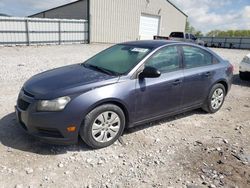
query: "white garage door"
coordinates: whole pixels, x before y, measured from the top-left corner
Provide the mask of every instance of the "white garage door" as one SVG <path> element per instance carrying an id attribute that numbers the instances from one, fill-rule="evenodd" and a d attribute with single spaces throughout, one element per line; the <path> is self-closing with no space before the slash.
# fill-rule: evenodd
<path id="1" fill-rule="evenodd" d="M 140 33 L 139 31 L 140 39 L 143 40 L 148 40 L 148 39 L 152 40 L 154 35 L 159 35 L 159 30 L 160 18 L 159 16 L 147 15 L 142 15 L 140 19 Z"/>

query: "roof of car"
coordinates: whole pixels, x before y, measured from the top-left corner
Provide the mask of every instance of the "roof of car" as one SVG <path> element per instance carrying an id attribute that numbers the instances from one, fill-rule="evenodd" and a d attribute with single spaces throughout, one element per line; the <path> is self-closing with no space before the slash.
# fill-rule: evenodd
<path id="1" fill-rule="evenodd" d="M 140 41 L 134 41 L 121 43 L 119 44 L 128 45 L 137 46 L 139 47 L 150 48 L 154 49 L 168 44 L 178 43 L 178 42 L 170 40 L 142 40 Z"/>

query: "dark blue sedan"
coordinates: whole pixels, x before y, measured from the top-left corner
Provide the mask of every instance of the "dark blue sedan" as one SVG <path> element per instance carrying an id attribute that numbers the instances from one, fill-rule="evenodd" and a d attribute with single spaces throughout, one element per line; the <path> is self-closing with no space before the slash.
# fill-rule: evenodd
<path id="1" fill-rule="evenodd" d="M 25 83 L 19 95 L 16 108 L 16 113 L 21 126 L 29 133 L 43 140 L 61 144 L 71 144 L 77 142 L 79 136 L 90 146 L 94 148 L 103 148 L 112 144 L 123 134 L 124 129 L 169 116 L 195 109 L 201 108 L 210 113 L 215 113 L 222 107 L 225 97 L 230 89 L 233 73 L 233 68 L 231 64 L 220 57 L 209 49 L 195 45 L 170 41 L 137 41 L 118 44 L 103 51 L 81 64 L 68 66 L 52 70 L 36 75 Z"/>

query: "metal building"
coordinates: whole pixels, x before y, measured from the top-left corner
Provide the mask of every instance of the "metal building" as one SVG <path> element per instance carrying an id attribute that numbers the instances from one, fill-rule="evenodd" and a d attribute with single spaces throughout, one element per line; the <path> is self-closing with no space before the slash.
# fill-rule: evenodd
<path id="1" fill-rule="evenodd" d="M 71 19 L 84 19 L 89 21 L 89 38 L 90 42 L 116 43 L 120 42 L 133 40 L 152 39 L 154 35 L 168 36 L 172 31 L 184 31 L 186 23 L 187 15 L 184 13 L 168 0 L 81 0 L 64 5 L 29 16 L 31 17 L 48 18 Z"/>

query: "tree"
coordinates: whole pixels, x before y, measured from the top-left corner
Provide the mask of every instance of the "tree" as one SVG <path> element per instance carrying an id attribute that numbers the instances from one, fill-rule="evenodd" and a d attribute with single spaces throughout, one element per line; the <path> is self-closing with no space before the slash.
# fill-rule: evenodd
<path id="1" fill-rule="evenodd" d="M 187 33 L 190 33 L 198 37 L 204 36 L 202 35 L 204 34 L 200 31 L 197 31 L 194 27 L 190 25 L 189 21 L 187 19 L 186 24 L 185 32 Z"/>
<path id="2" fill-rule="evenodd" d="M 206 36 L 211 37 L 250 37 L 250 30 L 229 30 L 225 31 L 217 30 L 214 30 L 210 31 L 210 32 L 206 34 Z"/>

